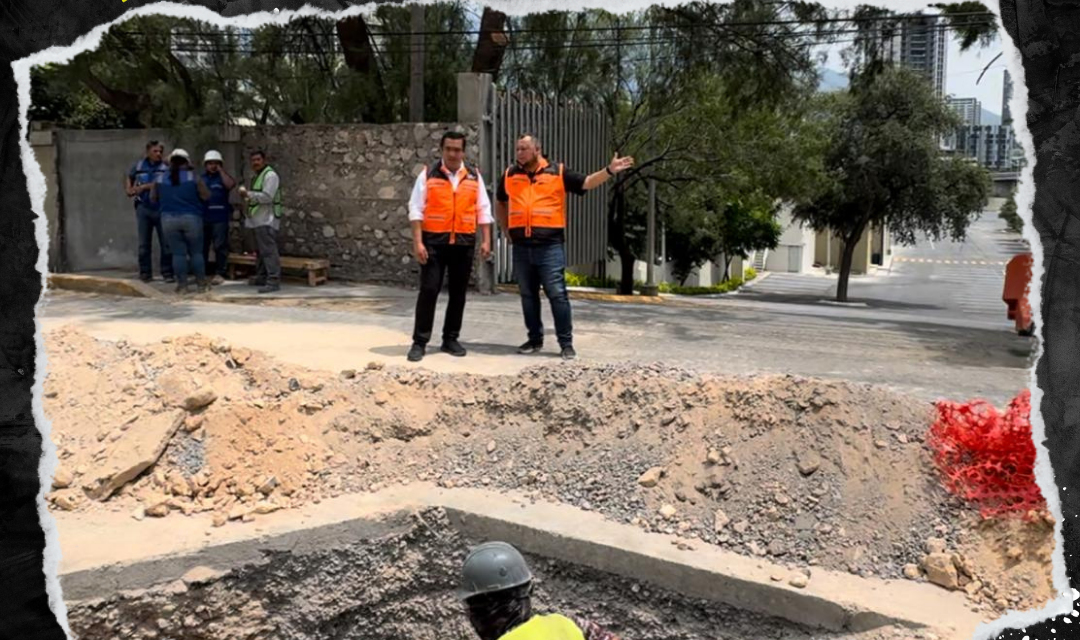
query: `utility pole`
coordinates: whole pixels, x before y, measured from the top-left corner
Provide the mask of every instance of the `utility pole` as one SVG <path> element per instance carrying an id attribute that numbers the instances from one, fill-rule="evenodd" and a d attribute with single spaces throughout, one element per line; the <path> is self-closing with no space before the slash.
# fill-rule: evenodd
<path id="1" fill-rule="evenodd" d="M 648 217 L 647 221 L 646 282 L 641 291 L 643 296 L 658 296 L 659 290 L 655 275 L 656 249 L 656 183 L 652 174 L 654 168 L 649 168 L 650 175 L 648 179 L 649 196 Z M 650 130 L 649 145 L 650 154 L 655 156 L 656 116 L 654 108 L 654 95 L 648 95 L 649 103 Z M 655 77 L 655 44 L 654 23 L 649 16 L 650 23 L 649 32 L 650 36 L 649 53 L 649 82 L 651 83 Z"/>
<path id="2" fill-rule="evenodd" d="M 410 8 L 410 83 L 409 104 L 410 122 L 424 122 L 424 79 L 425 45 L 424 33 L 425 27 L 425 7 L 421 4 L 413 4 Z"/>

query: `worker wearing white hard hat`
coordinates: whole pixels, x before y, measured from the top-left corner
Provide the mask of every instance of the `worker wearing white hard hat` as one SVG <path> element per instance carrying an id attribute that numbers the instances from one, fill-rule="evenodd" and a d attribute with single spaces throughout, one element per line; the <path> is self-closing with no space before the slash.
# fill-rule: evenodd
<path id="1" fill-rule="evenodd" d="M 177 148 L 170 154 L 167 172 L 157 178 L 153 185 L 152 198 L 160 207 L 162 229 L 170 247 L 173 268 L 177 281 L 177 293 L 190 293 L 189 274 L 194 276 L 196 286 L 203 292 L 207 287 L 202 242 L 205 202 L 210 196 L 207 187 L 191 165 L 189 155 L 185 150 Z"/>
<path id="2" fill-rule="evenodd" d="M 225 171 L 222 154 L 216 150 L 208 150 L 203 159 L 205 171 L 202 177 L 211 194 L 207 202 L 204 217 L 204 255 L 207 260 L 207 274 L 212 274 L 211 285 L 221 285 L 226 278 L 229 250 L 229 224 L 233 208 L 229 197 L 236 184 L 235 179 Z M 213 254 L 213 263 L 210 262 L 211 250 Z"/>

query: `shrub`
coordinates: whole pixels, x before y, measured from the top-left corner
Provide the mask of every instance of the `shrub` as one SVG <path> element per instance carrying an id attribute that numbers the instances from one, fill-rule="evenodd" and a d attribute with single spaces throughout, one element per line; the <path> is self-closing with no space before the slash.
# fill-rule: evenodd
<path id="1" fill-rule="evenodd" d="M 1004 413 L 999 413 L 995 407 L 981 400 L 966 403 L 940 402 L 936 405 L 938 417 L 930 430 L 927 442 L 933 454 L 934 460 L 943 477 L 943 484 L 949 492 L 977 506 L 984 517 L 1028 512 L 1045 508 L 1045 502 L 1034 476 L 1035 451 L 1030 424 L 1030 392 L 1025 390 L 1010 402 Z"/>
<path id="2" fill-rule="evenodd" d="M 754 280 L 758 275 L 756 271 L 753 267 L 748 267 L 744 272 L 744 277 L 747 282 Z"/>

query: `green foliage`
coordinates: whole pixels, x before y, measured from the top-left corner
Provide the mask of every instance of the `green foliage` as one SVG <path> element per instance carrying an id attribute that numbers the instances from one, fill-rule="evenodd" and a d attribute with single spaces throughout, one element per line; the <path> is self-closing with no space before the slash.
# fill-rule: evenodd
<path id="1" fill-rule="evenodd" d="M 710 295 L 726 293 L 736 290 L 744 284 L 744 279 L 732 278 L 719 284 L 710 286 L 685 286 L 662 282 L 658 284 L 659 292 L 666 294 L 696 296 L 694 295 Z M 590 276 L 585 276 L 568 271 L 566 271 L 566 282 L 569 287 L 577 287 L 603 289 L 613 289 L 618 286 L 618 282 L 611 278 L 601 278 Z M 636 280 L 633 285 L 633 291 L 640 292 L 645 283 Z M 751 281 L 756 275 L 753 269 L 748 269 L 745 281 Z"/>
<path id="2" fill-rule="evenodd" d="M 990 184 L 988 172 L 964 158 L 943 158 L 938 147 L 939 138 L 958 124 L 958 118 L 920 76 L 900 68 L 890 67 L 862 74 L 846 93 L 830 96 L 831 110 L 826 114 L 828 145 L 825 161 L 827 177 L 818 196 L 795 207 L 794 216 L 819 231 L 829 230 L 844 242 L 837 296 L 845 301 L 853 248 L 867 227 L 886 225 L 901 244 L 912 244 L 920 232 L 936 240 L 946 236 L 959 241 L 988 198 Z"/>
<path id="3" fill-rule="evenodd" d="M 754 280 L 758 275 L 756 270 L 752 267 L 747 267 L 744 271 L 744 279 L 748 282 Z"/>
<path id="4" fill-rule="evenodd" d="M 966 51 L 977 44 L 983 47 L 988 46 L 996 40 L 998 31 L 997 23 L 991 11 L 981 2 L 967 0 L 960 2 L 932 4 L 932 7 L 939 9 L 949 24 L 954 30 L 956 39 L 960 44 L 961 51 Z"/>
<path id="5" fill-rule="evenodd" d="M 783 230 L 776 219 L 774 208 L 766 197 L 727 200 L 727 193 L 714 184 L 697 185 L 681 201 L 681 206 L 669 214 L 669 244 L 672 248 L 672 272 L 680 282 L 684 282 L 691 272 L 709 260 L 722 256 L 724 261 L 724 279 L 728 279 L 730 262 L 736 257 L 747 258 L 753 251 L 776 248 Z"/>
<path id="6" fill-rule="evenodd" d="M 1012 192 L 999 211 L 999 218 L 1005 221 L 1007 228 L 1014 233 L 1018 233 L 1022 232 L 1023 226 L 1023 220 L 1018 211 L 1015 199 L 1015 192 Z"/>

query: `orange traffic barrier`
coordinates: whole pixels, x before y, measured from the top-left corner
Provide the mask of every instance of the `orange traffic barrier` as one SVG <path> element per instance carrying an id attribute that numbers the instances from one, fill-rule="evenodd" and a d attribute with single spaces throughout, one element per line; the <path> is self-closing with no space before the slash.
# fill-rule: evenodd
<path id="1" fill-rule="evenodd" d="M 1031 335 L 1034 329 L 1031 310 L 1028 300 L 1028 294 L 1033 260 L 1030 252 L 1013 257 L 1007 264 L 1004 284 L 1003 299 L 1007 306 L 1007 318 L 1014 320 L 1017 333 L 1021 335 Z"/>

